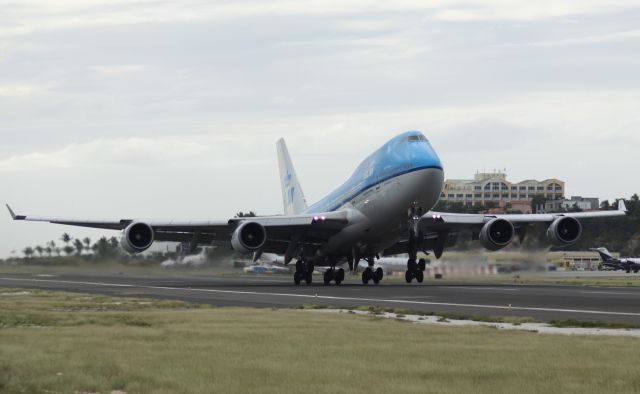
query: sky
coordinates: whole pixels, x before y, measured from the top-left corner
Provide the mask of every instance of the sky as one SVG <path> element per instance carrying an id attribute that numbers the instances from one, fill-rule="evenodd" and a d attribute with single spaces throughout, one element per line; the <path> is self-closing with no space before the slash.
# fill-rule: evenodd
<path id="1" fill-rule="evenodd" d="M 346 179 L 362 159 L 393 136 L 407 130 L 423 130 L 443 161 L 446 178 L 471 178 L 476 171 L 506 169 L 509 180 L 560 178 L 566 182 L 567 195 L 592 196 L 610 200 L 640 192 L 640 72 L 640 4 L 635 0 L 536 1 L 490 0 L 480 2 L 451 0 L 382 2 L 365 0 L 315 1 L 0 0 L 0 202 L 7 202 L 20 214 L 100 218 L 225 219 L 242 210 L 276 215 L 282 208 L 274 142 L 284 136 L 308 201 L 314 203 Z M 0 214 L 0 258 L 69 233 L 74 237 L 113 235 L 117 233 L 36 223 L 12 222 L 8 214 Z"/>

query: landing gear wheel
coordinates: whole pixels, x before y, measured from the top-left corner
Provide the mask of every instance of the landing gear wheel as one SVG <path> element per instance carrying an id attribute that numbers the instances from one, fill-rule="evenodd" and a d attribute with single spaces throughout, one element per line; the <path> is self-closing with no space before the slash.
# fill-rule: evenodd
<path id="1" fill-rule="evenodd" d="M 426 260 L 424 258 L 420 258 L 418 262 L 418 269 L 421 271 L 425 271 L 426 267 Z"/>
<path id="2" fill-rule="evenodd" d="M 304 279 L 307 285 L 311 284 L 312 282 L 312 275 L 313 271 L 307 271 L 304 276 Z"/>
<path id="3" fill-rule="evenodd" d="M 414 272 L 418 270 L 418 265 L 415 260 L 416 259 L 409 259 L 407 262 L 407 269 Z"/>
<path id="4" fill-rule="evenodd" d="M 405 274 L 405 278 L 407 283 L 411 283 L 413 279 L 414 276 L 412 271 L 408 270 L 407 270 Z"/>
<path id="5" fill-rule="evenodd" d="M 373 276 L 373 280 L 375 284 L 378 284 L 382 279 L 384 274 L 382 268 L 379 267 L 374 271 Z"/>
<path id="6" fill-rule="evenodd" d="M 418 283 L 422 283 L 424 279 L 424 275 L 423 271 L 418 271 L 414 274 Z"/>
<path id="7" fill-rule="evenodd" d="M 298 271 L 297 270 L 294 274 L 294 282 L 296 285 L 300 285 L 302 278 L 302 274 Z"/>
<path id="8" fill-rule="evenodd" d="M 340 285 L 342 281 L 343 281 L 345 276 L 345 272 L 344 269 L 341 268 L 334 272 L 334 280 L 337 285 Z"/>
<path id="9" fill-rule="evenodd" d="M 369 267 L 368 267 L 363 271 L 362 276 L 362 283 L 366 285 L 372 278 L 373 280 L 373 272 L 371 268 Z"/>
<path id="10" fill-rule="evenodd" d="M 329 285 L 330 283 L 334 278 L 334 273 L 333 275 L 332 269 L 327 269 L 324 274 L 323 278 L 324 282 L 325 285 Z"/>

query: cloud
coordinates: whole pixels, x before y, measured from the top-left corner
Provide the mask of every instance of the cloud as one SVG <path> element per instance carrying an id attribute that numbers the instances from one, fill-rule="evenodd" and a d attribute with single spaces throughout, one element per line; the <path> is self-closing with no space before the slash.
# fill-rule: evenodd
<path id="1" fill-rule="evenodd" d="M 580 37 L 564 38 L 553 40 L 526 42 L 527 43 L 504 44 L 498 45 L 504 47 L 556 47 L 576 45 L 582 45 L 606 43 L 623 41 L 640 40 L 640 30 L 630 30 L 626 31 Z"/>
<path id="2" fill-rule="evenodd" d="M 49 93 L 53 86 L 50 84 L 45 84 L 41 85 L 35 84 L 9 83 L 11 84 L 0 84 L 0 99 L 4 98 L 15 99 L 20 99 L 29 98 L 34 96 L 43 95 Z"/>
<path id="3" fill-rule="evenodd" d="M 86 170 L 110 168 L 122 168 L 132 170 L 136 168 L 160 168 L 170 166 L 174 168 L 196 167 L 207 168 L 223 168 L 256 165 L 262 162 L 259 158 L 253 159 L 239 158 L 237 154 L 227 149 L 228 145 L 239 144 L 236 138 L 186 136 L 188 137 L 166 137 L 146 138 L 136 137 L 105 139 L 99 139 L 84 143 L 71 144 L 56 150 L 30 152 L 13 155 L 0 160 L 0 172 L 12 173 L 16 172 L 53 171 L 61 169 L 81 168 Z"/>
<path id="4" fill-rule="evenodd" d="M 591 0 L 577 2 L 573 1 L 541 0 L 533 2 L 527 1 L 491 0 L 480 3 L 473 3 L 453 1 L 435 14 L 435 19 L 452 22 L 471 22 L 508 20 L 513 21 L 531 21 L 562 18 L 620 12 L 626 10 L 637 8 L 637 2 L 630 0 L 609 1 Z"/>
<path id="5" fill-rule="evenodd" d="M 126 75 L 133 74 L 145 71 L 148 67 L 144 65 L 134 64 L 129 65 L 113 65 L 93 66 L 92 68 L 98 75 L 103 76 L 121 76 Z"/>

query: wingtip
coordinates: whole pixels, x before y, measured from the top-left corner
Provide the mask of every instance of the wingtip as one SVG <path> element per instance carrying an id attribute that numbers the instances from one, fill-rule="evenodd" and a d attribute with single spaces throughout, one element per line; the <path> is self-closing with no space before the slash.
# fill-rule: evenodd
<path id="1" fill-rule="evenodd" d="M 14 211 L 12 209 L 8 204 L 5 204 L 13 220 L 25 220 L 26 218 L 26 216 L 20 215 L 16 215 Z"/>
<path id="2" fill-rule="evenodd" d="M 5 204 L 13 220 L 16 220 L 17 216 L 8 204 Z"/>

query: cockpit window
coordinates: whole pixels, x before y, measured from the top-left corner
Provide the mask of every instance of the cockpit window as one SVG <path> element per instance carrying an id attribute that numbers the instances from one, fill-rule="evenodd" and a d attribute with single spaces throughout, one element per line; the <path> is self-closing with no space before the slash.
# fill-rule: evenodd
<path id="1" fill-rule="evenodd" d="M 405 141 L 413 142 L 422 141 L 427 141 L 426 137 L 425 137 L 422 135 L 411 135 L 407 137 Z"/>

